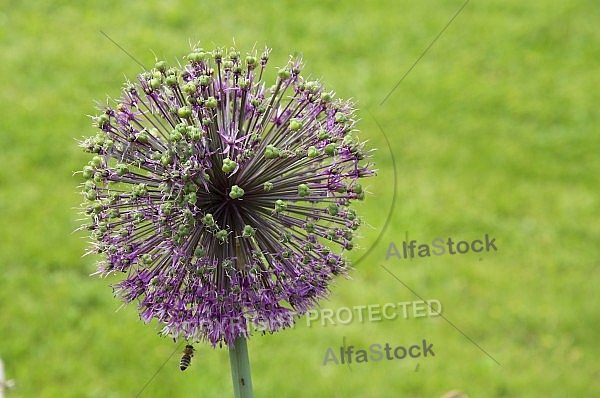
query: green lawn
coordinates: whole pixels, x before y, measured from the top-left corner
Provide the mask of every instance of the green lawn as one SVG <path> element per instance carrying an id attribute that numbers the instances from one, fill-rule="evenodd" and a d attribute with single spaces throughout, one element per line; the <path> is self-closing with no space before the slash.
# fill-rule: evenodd
<path id="1" fill-rule="evenodd" d="M 105 32 L 147 67 L 154 63 L 154 53 L 170 62 L 188 53 L 190 42 L 200 41 L 207 46 L 236 44 L 241 50 L 268 45 L 273 48 L 271 67 L 285 64 L 289 54 L 303 54 L 306 74 L 323 79 L 339 96 L 358 100 L 363 134 L 376 149 L 379 175 L 368 183 L 371 194 L 360 208 L 369 222 L 353 258 L 357 259 L 377 240 L 393 202 L 392 154 L 396 162 L 397 194 L 389 226 L 370 254 L 358 264 L 351 280 L 340 280 L 331 299 L 321 305 L 328 309 L 419 300 L 403 283 L 424 298 L 440 300 L 445 318 L 427 317 L 308 327 L 303 318 L 295 328 L 273 335 L 252 337 L 249 344 L 256 397 L 438 397 L 455 388 L 473 397 L 600 397 L 600 344 L 595 340 L 600 332 L 600 222 L 600 111 L 600 29 L 600 9 L 595 1 L 576 0 L 553 5 L 545 1 L 470 2 L 383 105 L 379 105 L 463 4 L 462 0 L 410 1 L 213 2 L 77 2 L 39 0 L 30 2 L 5 1 L 0 7 L 0 83 L 0 353 L 8 374 L 18 385 L 6 397 L 135 397 L 177 347 L 171 341 L 158 337 L 154 326 L 141 323 L 133 306 L 120 311 L 108 285 L 111 281 L 88 277 L 95 270 L 94 257 L 82 257 L 88 243 L 84 234 L 72 232 L 77 228 L 80 177 L 72 175 L 89 159 L 76 145 L 76 139 L 95 133 L 86 115 L 95 113 L 93 101 L 117 95 L 126 76 L 132 80 L 142 68 L 99 32 Z M 179 353 L 170 358 L 140 397 L 233 397 L 227 351 L 201 346 L 185 374 L 178 369 Z M 412 345 L 425 339 L 434 345 L 435 357 L 322 366 L 328 347 L 337 352 L 343 343 L 362 349 L 374 344 Z M 498 251 L 385 260 L 390 241 L 400 247 L 407 234 L 422 244 L 438 237 L 472 241 L 486 234 L 495 237 Z M 392 145 L 388 148 L 378 122 Z"/>

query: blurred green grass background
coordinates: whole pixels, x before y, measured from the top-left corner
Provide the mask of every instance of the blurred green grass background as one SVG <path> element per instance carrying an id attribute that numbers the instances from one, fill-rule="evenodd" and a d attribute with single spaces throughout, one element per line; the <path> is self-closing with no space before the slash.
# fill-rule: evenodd
<path id="1" fill-rule="evenodd" d="M 241 50 L 267 45 L 273 48 L 271 67 L 284 64 L 289 54 L 301 53 L 306 62 L 305 72 L 322 79 L 342 97 L 358 100 L 363 134 L 376 149 L 379 175 L 368 183 L 371 195 L 360 208 L 371 226 L 362 229 L 364 237 L 353 258 L 358 259 L 380 234 L 392 202 L 394 179 L 390 150 L 396 160 L 398 189 L 390 224 L 372 253 L 358 264 L 352 280 L 340 280 L 324 309 L 411 301 L 418 298 L 379 265 L 383 265 L 424 298 L 442 302 L 444 316 L 497 360 L 497 364 L 440 317 L 307 327 L 305 321 L 277 335 L 253 337 L 249 344 L 256 397 L 367 396 L 439 397 L 455 388 L 473 397 L 529 397 L 600 396 L 600 354 L 599 255 L 600 87 L 600 7 L 593 1 L 578 0 L 553 4 L 542 0 L 490 2 L 471 1 L 386 102 L 379 104 L 464 3 L 453 0 L 398 1 L 214 2 L 171 1 L 123 2 L 5 1 L 0 6 L 0 248 L 0 357 L 17 385 L 6 397 L 135 397 L 176 348 L 171 341 L 157 337 L 154 327 L 141 323 L 133 306 L 115 313 L 118 305 L 105 281 L 88 277 L 94 270 L 94 257 L 81 257 L 87 244 L 83 234 L 76 233 L 79 177 L 72 175 L 88 161 L 74 140 L 95 133 L 86 115 L 95 113 L 93 100 L 117 95 L 126 76 L 132 80 L 141 68 L 99 32 L 104 31 L 146 66 L 154 63 L 154 52 L 171 63 L 188 52 L 190 42 L 200 41 L 207 47 L 236 43 Z M 202 346 L 185 374 L 179 371 L 176 353 L 145 389 L 141 397 L 232 396 L 227 351 Z M 400 246 L 406 234 L 422 243 L 437 237 L 471 241 L 486 233 L 496 238 L 498 252 L 412 259 L 385 259 L 390 241 Z M 425 339 L 434 345 L 436 357 L 322 366 L 327 348 L 338 349 L 343 341 L 362 349 L 374 344 L 406 345 Z M 376 120 L 391 142 L 389 149 Z"/>

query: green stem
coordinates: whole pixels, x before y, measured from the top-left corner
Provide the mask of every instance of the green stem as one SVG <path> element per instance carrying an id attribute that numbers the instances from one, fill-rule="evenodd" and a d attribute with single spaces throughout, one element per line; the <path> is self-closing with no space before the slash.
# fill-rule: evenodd
<path id="1" fill-rule="evenodd" d="M 249 359 L 246 340 L 244 337 L 238 337 L 234 343 L 234 347 L 230 347 L 229 352 L 233 385 L 235 398 L 253 398 L 252 384 Z"/>

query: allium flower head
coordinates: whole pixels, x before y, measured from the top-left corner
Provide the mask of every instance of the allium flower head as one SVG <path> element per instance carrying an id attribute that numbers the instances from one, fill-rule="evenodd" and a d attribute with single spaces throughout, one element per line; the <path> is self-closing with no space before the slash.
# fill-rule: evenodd
<path id="1" fill-rule="evenodd" d="M 237 49 L 207 51 L 194 47 L 185 64 L 170 68 L 164 61 L 157 62 L 153 69 L 139 75 L 136 83 L 127 82 L 119 99 L 101 108 L 101 114 L 93 118 L 98 134 L 81 142 L 83 149 L 95 155 L 83 169 L 84 212 L 91 217 L 92 251 L 103 254 L 97 268 L 100 275 L 124 272 L 124 279 L 112 288 L 125 303 L 136 301 L 143 321 L 157 320 L 164 335 L 196 341 L 207 340 L 213 345 L 224 342 L 231 346 L 238 336 L 248 337 L 251 324 L 271 332 L 293 325 L 295 314 L 303 314 L 328 294 L 334 275 L 345 275 L 350 267 L 342 255 L 353 247 L 353 238 L 361 220 L 350 207 L 351 201 L 365 198 L 360 179 L 374 174 L 363 144 L 356 136 L 353 103 L 336 99 L 333 92 L 325 92 L 320 82 L 301 78 L 301 61 L 293 59 L 278 72 L 275 84 L 268 88 L 262 80 L 270 51 L 241 57 Z"/>

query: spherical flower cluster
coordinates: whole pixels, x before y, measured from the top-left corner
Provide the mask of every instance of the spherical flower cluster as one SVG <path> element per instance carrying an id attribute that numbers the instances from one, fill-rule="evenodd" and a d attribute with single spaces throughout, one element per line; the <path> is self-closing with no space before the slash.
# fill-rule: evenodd
<path id="1" fill-rule="evenodd" d="M 101 108 L 101 114 L 92 119 L 99 132 L 79 144 L 94 157 L 83 169 L 83 211 L 91 220 L 84 226 L 90 230 L 93 240 L 91 252 L 101 253 L 97 274 L 104 276 L 122 271 L 124 278 L 113 286 L 116 295 L 126 303 L 136 301 L 142 321 L 157 320 L 164 335 L 193 341 L 208 340 L 213 346 L 224 342 L 231 346 L 237 337 L 248 337 L 251 324 L 273 333 L 294 323 L 294 314 L 303 314 L 328 294 L 334 275 L 345 275 L 350 267 L 342 255 L 353 248 L 353 238 L 361 220 L 349 204 L 366 196 L 359 179 L 374 175 L 368 152 L 356 135 L 353 103 L 337 99 L 318 82 L 301 78 L 301 61 L 294 59 L 278 71 L 275 84 L 269 88 L 262 81 L 270 51 L 241 57 L 237 49 L 207 51 L 194 47 L 183 66 L 171 67 L 160 60 L 153 69 L 139 75 L 137 83 L 127 82 L 119 99 Z"/>

